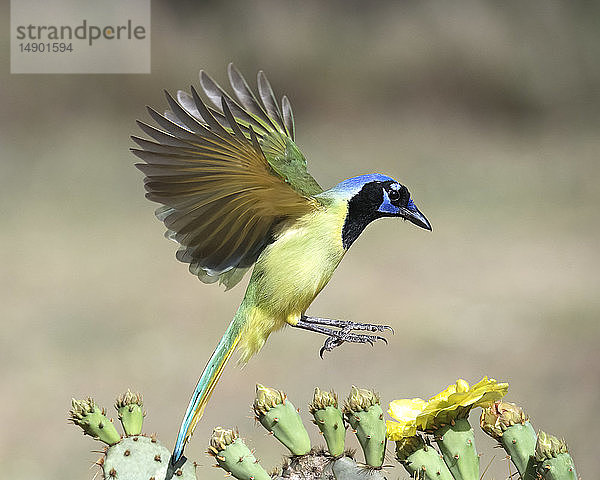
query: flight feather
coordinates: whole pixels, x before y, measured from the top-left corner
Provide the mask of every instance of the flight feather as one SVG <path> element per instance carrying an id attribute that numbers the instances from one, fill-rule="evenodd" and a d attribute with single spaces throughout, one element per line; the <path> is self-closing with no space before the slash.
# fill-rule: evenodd
<path id="1" fill-rule="evenodd" d="M 146 197 L 163 205 L 155 212 L 167 228 L 166 235 L 181 246 L 176 255 L 179 260 L 189 264 L 190 271 L 208 284 L 220 280 L 228 289 L 240 281 L 245 271 L 254 263 L 281 226 L 319 207 L 313 196 L 323 191 L 306 169 L 306 160 L 294 142 L 294 123 L 290 102 L 284 97 L 281 108 L 264 73 L 258 73 L 259 101 L 239 71 L 230 65 L 228 71 L 235 99 L 205 73 L 200 72 L 200 83 L 209 106 L 192 86 L 191 93 L 179 91 L 176 99 L 165 91 L 169 109 L 163 115 L 148 107 L 148 111 L 158 128 L 139 121 L 138 126 L 152 139 L 131 137 L 141 147 L 131 150 L 145 162 L 136 165 L 145 175 Z"/>

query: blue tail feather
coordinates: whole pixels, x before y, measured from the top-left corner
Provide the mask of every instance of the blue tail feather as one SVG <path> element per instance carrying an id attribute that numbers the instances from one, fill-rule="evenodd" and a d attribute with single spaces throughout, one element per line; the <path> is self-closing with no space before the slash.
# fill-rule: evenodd
<path id="1" fill-rule="evenodd" d="M 238 312 L 230 324 L 205 367 L 197 384 L 191 398 L 181 424 L 174 449 L 171 458 L 171 463 L 176 464 L 182 456 L 186 444 L 192 434 L 197 422 L 201 417 L 205 406 L 212 393 L 215 385 L 219 378 L 225 364 L 229 358 L 235 347 L 239 338 L 240 328 L 240 316 Z"/>

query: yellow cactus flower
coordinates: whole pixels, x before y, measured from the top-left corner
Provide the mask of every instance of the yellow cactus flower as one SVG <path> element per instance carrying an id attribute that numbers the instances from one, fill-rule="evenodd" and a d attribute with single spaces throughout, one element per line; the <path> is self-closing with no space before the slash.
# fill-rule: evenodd
<path id="1" fill-rule="evenodd" d="M 386 422 L 388 439 L 397 441 L 415 435 L 417 431 L 429 432 L 454 421 L 459 418 L 466 418 L 472 408 L 479 407 L 485 408 L 499 400 L 507 393 L 508 383 L 497 383 L 496 380 L 485 377 L 480 381 L 472 386 L 461 378 L 427 401 L 419 398 L 395 400 L 389 404 L 388 414 L 395 420 Z"/>
<path id="2" fill-rule="evenodd" d="M 386 423 L 386 436 L 389 440 L 394 441 L 399 441 L 405 438 L 415 436 L 417 431 L 416 422 L 408 423 L 401 423 L 388 420 Z"/>
<path id="3" fill-rule="evenodd" d="M 497 383 L 496 380 L 485 377 L 471 387 L 465 380 L 461 379 L 430 399 L 416 419 L 417 429 L 425 431 L 434 430 L 439 427 L 449 423 L 458 418 L 466 418 L 472 408 L 477 407 L 485 408 L 501 398 L 507 393 L 508 383 Z"/>
<path id="4" fill-rule="evenodd" d="M 386 434 L 389 439 L 393 441 L 398 441 L 404 438 L 416 435 L 416 418 L 423 410 L 428 403 L 420 398 L 407 399 L 395 400 L 389 404 L 388 414 L 397 421 L 386 421 Z"/>
<path id="5" fill-rule="evenodd" d="M 446 401 L 450 395 L 467 392 L 469 389 L 469 383 L 462 379 L 458 379 L 455 384 L 451 384 L 445 389 L 441 392 L 434 396 L 429 399 L 429 402 L 440 401 Z"/>
<path id="6" fill-rule="evenodd" d="M 420 398 L 415 398 L 411 399 L 407 399 L 395 400 L 390 403 L 388 411 L 390 416 L 400 422 L 414 421 L 416 419 L 417 415 L 421 413 L 427 404 L 426 401 Z"/>

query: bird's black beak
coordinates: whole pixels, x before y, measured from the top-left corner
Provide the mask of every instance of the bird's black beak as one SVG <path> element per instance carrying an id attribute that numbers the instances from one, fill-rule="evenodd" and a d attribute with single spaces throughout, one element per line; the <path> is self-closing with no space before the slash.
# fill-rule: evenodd
<path id="1" fill-rule="evenodd" d="M 432 227 L 426 217 L 414 206 L 414 210 L 410 210 L 406 208 L 403 208 L 400 215 L 405 219 L 418 226 L 424 229 L 431 231 Z"/>

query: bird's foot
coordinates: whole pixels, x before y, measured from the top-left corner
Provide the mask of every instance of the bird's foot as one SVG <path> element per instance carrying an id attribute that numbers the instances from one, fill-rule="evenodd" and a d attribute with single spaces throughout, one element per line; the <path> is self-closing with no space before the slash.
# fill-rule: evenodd
<path id="1" fill-rule="evenodd" d="M 320 357 L 323 358 L 324 352 L 328 352 L 341 345 L 345 342 L 356 343 L 368 343 L 372 345 L 378 340 L 388 343 L 384 337 L 372 335 L 360 334 L 353 334 L 346 330 L 342 330 L 340 331 L 331 331 L 333 332 L 325 341 L 319 352 Z"/>
<path id="2" fill-rule="evenodd" d="M 351 332 L 359 331 L 382 332 L 388 330 L 394 332 L 392 328 L 388 325 L 366 324 L 349 321 L 308 316 L 303 315 L 296 326 L 300 328 L 327 335 L 328 337 L 320 351 L 320 356 L 323 357 L 323 352 L 330 351 L 346 342 L 355 343 L 368 343 L 372 345 L 378 340 L 384 341 L 387 345 L 387 340 L 383 337 L 377 335 L 357 334 Z M 338 330 L 326 327 L 338 327 Z"/>

